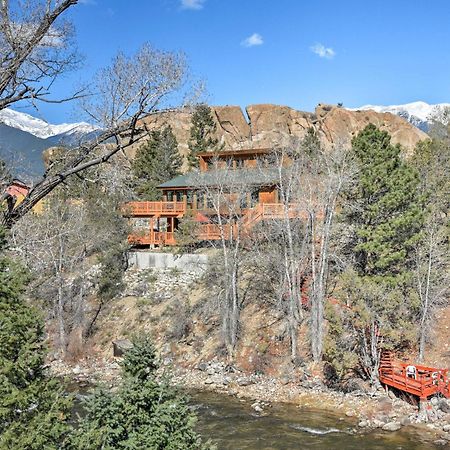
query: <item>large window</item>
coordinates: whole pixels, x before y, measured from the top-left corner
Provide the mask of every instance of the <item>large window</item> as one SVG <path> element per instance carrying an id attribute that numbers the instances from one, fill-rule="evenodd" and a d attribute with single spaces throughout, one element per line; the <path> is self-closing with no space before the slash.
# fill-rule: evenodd
<path id="1" fill-rule="evenodd" d="M 252 207 L 259 203 L 259 190 L 257 189 L 253 189 L 251 192 L 251 205 Z"/>

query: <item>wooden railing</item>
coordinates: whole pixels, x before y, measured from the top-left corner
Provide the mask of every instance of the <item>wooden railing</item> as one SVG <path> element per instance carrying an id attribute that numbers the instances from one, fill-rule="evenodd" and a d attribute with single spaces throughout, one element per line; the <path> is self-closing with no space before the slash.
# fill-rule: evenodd
<path id="1" fill-rule="evenodd" d="M 423 399 L 439 393 L 448 398 L 450 397 L 449 385 L 448 370 L 407 363 L 393 359 L 391 354 L 384 354 L 381 360 L 379 372 L 380 381 L 384 384 L 409 393 Z M 408 366 L 412 366 L 416 369 L 414 375 L 408 376 L 407 369 Z"/>
<path id="2" fill-rule="evenodd" d="M 200 226 L 199 229 L 198 236 L 199 240 L 218 240 L 222 238 L 222 232 L 225 239 L 229 239 L 232 230 L 232 226 L 228 224 L 225 224 L 221 226 L 217 224 L 206 224 Z"/>
<path id="3" fill-rule="evenodd" d="M 128 216 L 136 217 L 141 216 L 167 215 L 177 215 L 185 213 L 187 209 L 187 205 L 183 202 L 172 201 L 172 202 L 155 201 L 151 202 L 150 201 L 146 202 L 130 202 L 126 203 L 123 207 L 124 214 Z"/>
<path id="4" fill-rule="evenodd" d="M 283 204 L 270 203 L 261 203 L 252 208 L 242 211 L 242 224 L 244 232 L 249 233 L 256 224 L 263 220 L 283 219 L 287 216 L 290 218 L 307 218 L 307 214 L 305 210 L 301 209 L 298 204 L 290 204 L 287 209 Z M 129 202 L 124 207 L 125 215 L 132 217 L 172 216 L 178 216 L 182 217 L 187 211 L 187 205 L 182 202 L 164 202 Z M 149 230 L 145 233 L 134 233 L 129 236 L 129 242 L 133 244 L 150 245 L 176 245 L 176 238 L 174 232 L 168 232 Z M 221 225 L 209 223 L 199 225 L 198 240 L 218 240 L 222 238 Z M 224 239 L 230 239 L 231 231 L 237 226 L 226 224 L 222 226 Z M 198 210 L 208 216 L 208 211 Z"/>

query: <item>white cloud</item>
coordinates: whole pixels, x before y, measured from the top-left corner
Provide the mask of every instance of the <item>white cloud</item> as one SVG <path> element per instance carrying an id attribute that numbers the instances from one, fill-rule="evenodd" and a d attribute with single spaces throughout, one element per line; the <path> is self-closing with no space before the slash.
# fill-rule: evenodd
<path id="1" fill-rule="evenodd" d="M 181 0 L 181 7 L 184 9 L 199 10 L 203 8 L 206 0 Z"/>
<path id="2" fill-rule="evenodd" d="M 241 42 L 241 45 L 245 47 L 250 47 L 262 45 L 264 43 L 263 38 L 259 33 L 253 33 L 253 34 L 245 39 Z"/>
<path id="3" fill-rule="evenodd" d="M 310 50 L 317 55 L 322 58 L 331 59 L 336 55 L 336 52 L 330 47 L 326 47 L 322 44 L 318 43 L 310 47 Z"/>

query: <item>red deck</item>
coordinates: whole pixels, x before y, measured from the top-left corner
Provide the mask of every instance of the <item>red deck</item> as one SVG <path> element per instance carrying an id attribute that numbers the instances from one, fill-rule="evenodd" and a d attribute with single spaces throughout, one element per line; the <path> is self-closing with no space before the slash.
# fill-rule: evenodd
<path id="1" fill-rule="evenodd" d="M 270 203 L 259 203 L 252 208 L 242 209 L 242 222 L 244 234 L 250 232 L 257 223 L 266 220 L 282 219 L 286 217 L 291 218 L 301 218 L 306 220 L 308 213 L 297 204 L 291 204 L 287 207 L 279 203 L 274 204 Z M 165 217 L 170 218 L 175 217 L 181 219 L 187 212 L 188 208 L 186 204 L 182 202 L 162 202 L 130 202 L 124 205 L 124 215 L 131 217 L 152 218 Z M 131 244 L 152 245 L 177 245 L 176 236 L 172 230 L 168 231 L 157 231 L 153 229 L 153 225 L 151 223 L 147 230 L 130 234 L 128 239 Z M 223 231 L 225 239 L 229 239 L 233 225 L 225 225 L 221 228 L 218 224 L 208 223 L 199 225 L 198 234 L 198 240 L 221 240 Z M 206 218 L 212 212 L 207 210 L 197 210 L 197 212 L 204 213 Z"/>
<path id="2" fill-rule="evenodd" d="M 407 363 L 394 359 L 392 352 L 383 352 L 381 359 L 379 374 L 380 382 L 387 386 L 390 386 L 418 397 L 423 401 L 434 395 L 440 394 L 449 399 L 450 396 L 448 369 L 442 369 Z M 408 366 L 414 366 L 416 370 L 416 377 L 408 377 L 406 370 Z"/>

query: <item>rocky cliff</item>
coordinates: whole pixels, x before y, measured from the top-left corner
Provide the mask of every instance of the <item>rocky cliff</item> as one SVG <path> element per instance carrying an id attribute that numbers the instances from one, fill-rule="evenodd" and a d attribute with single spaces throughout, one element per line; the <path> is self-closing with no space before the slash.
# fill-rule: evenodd
<path id="1" fill-rule="evenodd" d="M 325 146 L 336 144 L 348 144 L 352 138 L 368 124 L 372 123 L 391 134 L 393 143 L 402 145 L 408 154 L 419 141 L 427 138 L 426 134 L 415 127 L 402 118 L 389 113 L 378 113 L 372 110 L 354 111 L 331 105 L 318 105 L 314 113 L 299 111 L 289 107 L 269 104 L 250 105 L 246 109 L 246 116 L 239 106 L 216 106 L 212 108 L 217 127 L 217 136 L 227 149 L 261 148 L 286 145 L 294 138 L 302 138 L 310 127 L 314 128 Z M 180 152 L 185 155 L 188 150 L 189 131 L 191 124 L 191 111 L 186 109 L 149 116 L 142 121 L 149 130 L 167 125 L 171 125 L 179 143 Z"/>

